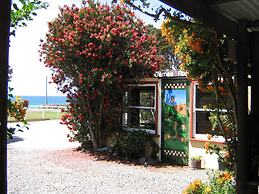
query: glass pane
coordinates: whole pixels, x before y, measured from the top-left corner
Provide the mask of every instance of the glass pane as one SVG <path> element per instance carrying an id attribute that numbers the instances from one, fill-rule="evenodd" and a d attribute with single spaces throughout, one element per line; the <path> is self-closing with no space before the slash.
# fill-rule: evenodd
<path id="1" fill-rule="evenodd" d="M 215 95 L 211 92 L 207 92 L 201 91 L 197 86 L 196 89 L 196 108 L 203 108 L 205 104 L 206 105 L 211 104 L 215 104 L 216 102 Z"/>
<path id="2" fill-rule="evenodd" d="M 141 86 L 142 87 L 132 87 L 130 90 L 129 95 L 130 93 L 129 105 L 132 106 L 137 106 L 150 107 L 154 107 L 155 101 L 155 87 L 153 86 L 149 86 L 145 87 Z"/>
<path id="3" fill-rule="evenodd" d="M 138 128 L 139 124 L 139 109 L 134 109 L 130 108 L 128 111 L 128 117 L 127 122 L 128 120 L 128 126 L 134 128 Z"/>
<path id="4" fill-rule="evenodd" d="M 209 112 L 197 111 L 196 114 L 196 134 L 207 134 L 211 132 L 212 126 L 209 120 L 210 113 Z"/>
<path id="5" fill-rule="evenodd" d="M 196 108 L 204 108 L 204 105 L 209 105 L 209 104 L 214 105 L 218 102 L 216 102 L 216 97 L 214 93 L 213 92 L 205 91 L 200 90 L 197 86 L 196 89 Z M 222 101 L 231 106 L 231 100 L 230 95 L 222 93 L 220 101 L 221 103 Z M 220 107 L 223 109 L 226 107 Z"/>
<path id="6" fill-rule="evenodd" d="M 130 108 L 129 111 L 128 115 L 128 119 L 129 127 L 135 128 L 152 129 L 154 130 L 155 128 L 155 114 L 154 110 L 150 110 L 144 109 L 146 110 L 140 109 Z"/>

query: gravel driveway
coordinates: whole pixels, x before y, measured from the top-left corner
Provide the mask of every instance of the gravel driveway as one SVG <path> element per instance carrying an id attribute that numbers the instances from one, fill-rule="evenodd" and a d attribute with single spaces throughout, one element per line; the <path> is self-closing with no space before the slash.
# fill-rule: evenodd
<path id="1" fill-rule="evenodd" d="M 46 121 L 32 122 L 30 126 L 30 130 L 22 133 L 17 133 L 13 140 L 8 142 L 8 193 L 17 194 L 112 194 L 162 194 L 166 193 L 175 194 L 180 193 L 187 184 L 197 178 L 207 180 L 207 174 L 205 170 L 192 170 L 187 167 L 174 167 L 170 166 L 160 167 L 154 167 L 150 166 L 146 167 L 119 163 L 114 161 L 97 160 L 93 155 L 78 152 L 74 149 L 79 145 L 67 141 L 66 135 L 67 131 L 65 127 L 59 124 L 58 120 Z"/>

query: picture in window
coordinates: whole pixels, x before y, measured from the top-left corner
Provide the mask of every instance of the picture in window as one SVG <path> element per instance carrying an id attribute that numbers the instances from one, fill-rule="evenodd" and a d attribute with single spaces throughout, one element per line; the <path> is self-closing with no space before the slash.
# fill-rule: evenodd
<path id="1" fill-rule="evenodd" d="M 170 143 L 171 144 L 177 144 L 177 142 L 184 142 L 187 140 L 186 125 L 187 114 L 186 107 L 186 90 L 172 89 L 168 90 L 164 90 L 163 109 L 164 123 L 165 144 L 169 146 L 167 147 L 171 147 Z"/>

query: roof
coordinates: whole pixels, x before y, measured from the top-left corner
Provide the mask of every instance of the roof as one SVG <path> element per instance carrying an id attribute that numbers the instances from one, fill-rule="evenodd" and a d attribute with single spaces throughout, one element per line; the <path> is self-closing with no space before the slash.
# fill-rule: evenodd
<path id="1" fill-rule="evenodd" d="M 238 22 L 243 20 L 253 22 L 257 20 L 259 20 L 259 11 L 258 13 L 259 7 L 259 1 L 257 0 L 209 0 L 211 1 L 207 1 L 209 6 L 210 7 L 223 15 L 230 20 Z M 202 1 L 206 2 L 204 0 Z"/>
<path id="2" fill-rule="evenodd" d="M 199 19 L 209 26 L 214 26 L 218 32 L 229 34 L 228 35 L 233 38 L 237 38 L 238 24 L 242 22 L 247 24 L 247 27 L 250 27 L 250 31 L 257 31 L 259 26 L 259 0 L 190 0 L 192 1 L 184 0 L 159 0 L 166 4 L 194 18 Z"/>

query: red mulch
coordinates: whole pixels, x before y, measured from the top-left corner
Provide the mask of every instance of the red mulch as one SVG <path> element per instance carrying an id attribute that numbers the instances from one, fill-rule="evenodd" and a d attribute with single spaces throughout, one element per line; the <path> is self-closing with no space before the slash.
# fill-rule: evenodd
<path id="1" fill-rule="evenodd" d="M 115 163 L 120 164 L 131 166 L 136 166 L 146 168 L 152 170 L 167 172 L 178 170 L 182 170 L 190 168 L 187 166 L 183 166 L 168 164 L 162 163 L 158 163 L 144 167 L 144 165 L 139 163 L 136 161 L 131 161 L 121 160 L 117 158 L 117 157 L 110 154 L 102 153 L 95 154 L 89 151 L 85 152 L 80 151 L 73 149 L 67 149 L 65 150 L 60 150 L 52 152 L 49 152 L 49 153 L 45 155 L 45 159 L 54 163 L 57 165 L 66 167 L 70 168 L 82 166 L 91 165 L 91 163 L 96 161 L 99 162 L 103 162 L 108 163 L 111 165 Z"/>

